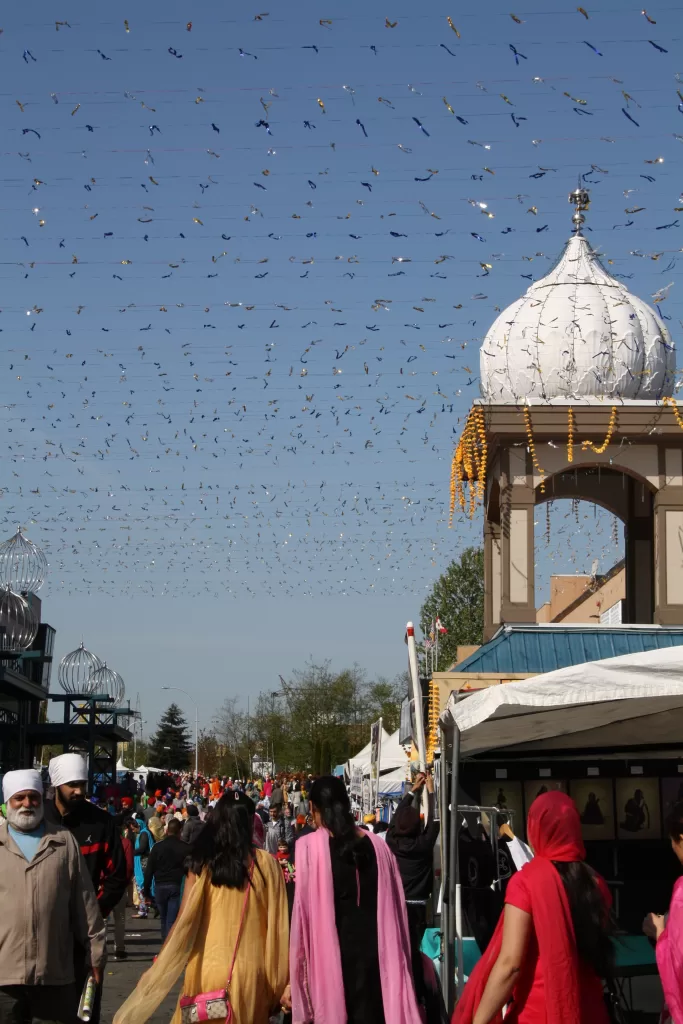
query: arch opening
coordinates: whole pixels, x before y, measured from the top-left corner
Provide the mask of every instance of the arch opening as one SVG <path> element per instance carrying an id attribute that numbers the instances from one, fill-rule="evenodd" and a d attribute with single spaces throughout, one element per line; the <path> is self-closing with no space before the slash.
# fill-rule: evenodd
<path id="1" fill-rule="evenodd" d="M 537 506 L 534 520 L 535 576 L 535 601 L 537 621 L 587 625 L 614 624 L 626 621 L 624 604 L 626 597 L 625 541 L 624 523 L 612 508 L 605 507 L 605 503 L 572 498 L 546 496 Z"/>
<path id="2" fill-rule="evenodd" d="M 652 623 L 654 618 L 654 489 L 648 481 L 631 473 L 601 465 L 583 465 L 572 469 L 566 469 L 545 480 L 544 492 L 535 487 L 534 551 L 538 568 L 536 575 L 536 607 L 542 609 L 540 621 L 556 621 L 597 623 L 606 618 L 627 623 Z M 561 540 L 556 555 L 543 558 L 542 549 L 552 550 L 552 533 Z M 574 517 L 573 528 L 569 528 L 568 517 Z M 592 531 L 589 517 L 593 515 Z"/>

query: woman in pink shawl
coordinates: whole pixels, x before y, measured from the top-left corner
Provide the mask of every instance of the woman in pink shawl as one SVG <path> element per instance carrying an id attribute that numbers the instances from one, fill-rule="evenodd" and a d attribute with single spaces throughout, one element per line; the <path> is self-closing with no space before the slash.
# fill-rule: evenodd
<path id="1" fill-rule="evenodd" d="M 656 958 L 664 995 L 665 1005 L 661 1021 L 673 1021 L 673 1024 L 683 1024 L 683 878 L 679 878 L 674 886 L 667 919 L 662 915 L 651 913 L 644 919 L 643 930 L 647 936 L 656 940 Z M 673 850 L 679 861 L 683 864 L 683 802 L 678 802 L 674 806 L 667 820 L 667 828 Z"/>
<path id="2" fill-rule="evenodd" d="M 406 908 L 401 880 L 393 853 L 378 837 L 355 827 L 346 790 L 341 779 L 330 776 L 319 778 L 312 786 L 310 798 L 317 831 L 296 841 L 296 886 L 290 940 L 290 971 L 293 1024 L 419 1024 L 422 1020 L 414 991 Z"/>

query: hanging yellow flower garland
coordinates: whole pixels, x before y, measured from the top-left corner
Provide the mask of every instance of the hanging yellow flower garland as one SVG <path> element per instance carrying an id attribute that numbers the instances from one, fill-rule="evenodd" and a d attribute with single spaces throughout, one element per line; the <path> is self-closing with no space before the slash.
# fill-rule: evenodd
<path id="1" fill-rule="evenodd" d="M 449 525 L 451 529 L 456 504 L 472 520 L 477 502 L 482 500 L 485 492 L 487 457 L 487 438 L 483 411 L 480 406 L 476 406 L 470 411 L 453 456 L 451 468 L 450 493 Z M 466 486 L 469 490 L 466 496 Z"/>
<path id="2" fill-rule="evenodd" d="M 581 446 L 582 452 L 590 448 L 596 454 L 603 454 L 607 448 L 610 442 L 616 426 L 617 418 L 617 407 L 612 405 L 611 409 L 609 422 L 607 432 L 602 445 L 596 446 L 592 441 L 588 440 L 583 441 Z"/>
<path id="3" fill-rule="evenodd" d="M 663 405 L 671 407 L 675 418 L 680 428 L 683 430 L 683 419 L 680 414 L 676 400 L 672 397 L 668 396 L 664 396 L 662 400 Z"/>
<path id="4" fill-rule="evenodd" d="M 469 414 L 454 453 L 451 466 L 449 524 L 451 529 L 456 506 L 472 520 L 477 503 L 483 500 L 486 486 L 487 442 L 484 414 L 481 406 L 475 406 Z M 531 456 L 533 467 L 540 478 L 539 490 L 545 495 L 545 471 L 539 463 L 534 437 L 530 408 L 524 405 L 523 412 L 528 449 Z M 596 454 L 603 454 L 610 443 L 617 425 L 617 406 L 612 406 L 606 434 L 602 444 L 598 446 L 591 440 L 584 440 L 581 444 L 582 452 L 590 448 Z M 576 424 L 573 407 L 569 406 L 567 416 L 567 461 L 572 464 L 574 457 Z M 678 424 L 683 431 L 683 420 L 675 399 L 666 397 L 661 401 L 672 408 Z"/>
<path id="5" fill-rule="evenodd" d="M 536 471 L 540 477 L 540 493 L 545 494 L 545 472 L 539 464 L 533 437 L 532 426 L 530 412 L 528 406 L 524 406 L 523 411 L 529 451 L 532 459 L 532 464 Z"/>

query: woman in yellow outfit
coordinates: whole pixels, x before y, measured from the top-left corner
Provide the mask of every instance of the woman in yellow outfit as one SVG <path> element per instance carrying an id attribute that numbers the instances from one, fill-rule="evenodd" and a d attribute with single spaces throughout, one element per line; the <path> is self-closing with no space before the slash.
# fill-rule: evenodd
<path id="1" fill-rule="evenodd" d="M 192 997 L 225 989 L 234 957 L 234 965 L 228 990 L 233 1024 L 267 1024 L 269 1016 L 288 1000 L 288 956 L 289 934 L 287 900 L 281 869 L 274 857 L 252 846 L 253 801 L 238 791 L 227 791 L 217 804 L 211 818 L 188 853 L 189 870 L 179 915 L 154 965 L 141 978 L 136 988 L 116 1014 L 113 1024 L 145 1024 L 169 992 L 185 967 L 183 996 Z M 171 1024 L 182 1024 L 179 1003 Z"/>

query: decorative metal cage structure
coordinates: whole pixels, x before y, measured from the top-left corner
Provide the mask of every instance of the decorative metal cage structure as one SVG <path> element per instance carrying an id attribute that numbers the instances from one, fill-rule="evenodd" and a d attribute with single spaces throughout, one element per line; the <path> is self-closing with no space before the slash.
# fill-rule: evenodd
<path id="1" fill-rule="evenodd" d="M 8 585 L 0 589 L 0 650 L 19 653 L 29 648 L 37 636 L 39 624 L 31 608 L 25 598 L 11 590 Z"/>
<path id="2" fill-rule="evenodd" d="M 64 656 L 59 666 L 58 673 L 58 680 L 63 691 L 68 694 L 80 694 L 87 695 L 92 692 L 91 678 L 94 672 L 103 667 L 103 663 L 99 657 L 85 648 L 82 640 L 78 648 Z"/>
<path id="3" fill-rule="evenodd" d="M 45 553 L 36 544 L 24 537 L 20 526 L 14 536 L 0 544 L 0 586 L 9 587 L 15 594 L 36 593 L 40 590 L 47 576 L 48 565 Z"/>
<path id="4" fill-rule="evenodd" d="M 106 695 L 113 698 L 113 704 L 109 705 L 112 709 L 117 708 L 122 704 L 125 696 L 125 684 L 123 678 L 105 662 L 102 666 L 93 671 L 90 677 L 88 693 L 92 695 L 97 694 Z"/>

